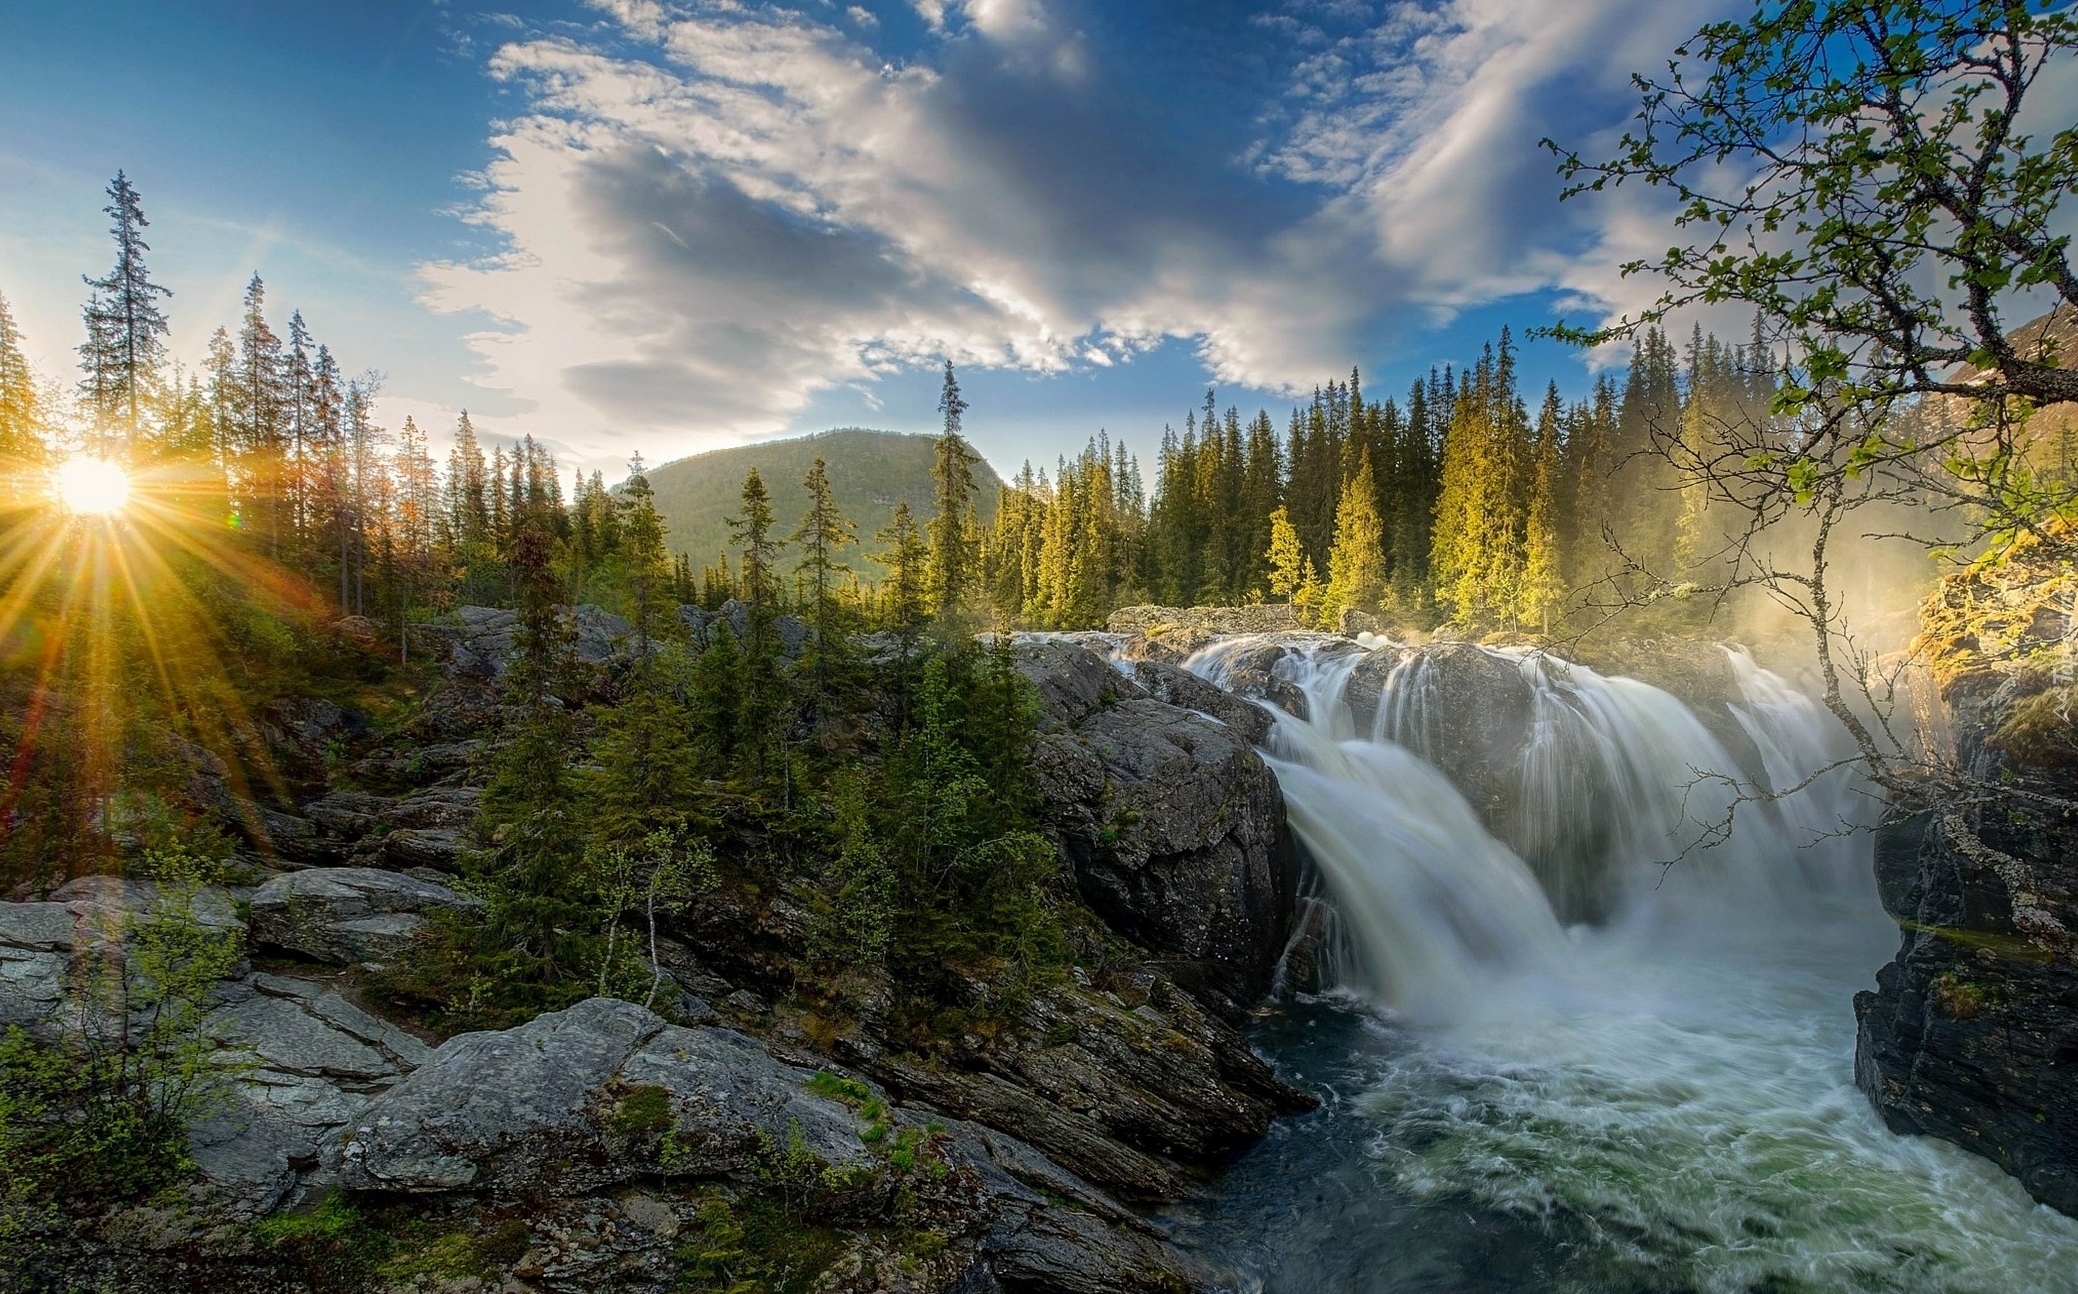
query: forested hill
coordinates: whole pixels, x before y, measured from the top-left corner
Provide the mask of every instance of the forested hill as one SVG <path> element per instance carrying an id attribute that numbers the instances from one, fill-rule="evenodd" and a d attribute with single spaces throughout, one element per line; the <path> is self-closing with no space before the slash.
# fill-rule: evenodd
<path id="1" fill-rule="evenodd" d="M 855 523 L 868 551 L 878 550 L 871 537 L 890 522 L 897 500 L 906 500 L 919 517 L 932 512 L 934 437 L 847 427 L 812 435 L 713 451 L 668 463 L 647 472 L 658 510 L 666 523 L 668 548 L 688 556 L 696 566 L 712 561 L 725 549 L 735 551 L 725 519 L 741 512 L 741 487 L 748 471 L 755 466 L 771 494 L 773 512 L 788 527 L 807 510 L 808 498 L 802 483 L 817 456 L 824 459 L 839 509 Z M 993 518 L 1000 480 L 985 461 L 975 462 L 976 507 L 984 524 Z"/>

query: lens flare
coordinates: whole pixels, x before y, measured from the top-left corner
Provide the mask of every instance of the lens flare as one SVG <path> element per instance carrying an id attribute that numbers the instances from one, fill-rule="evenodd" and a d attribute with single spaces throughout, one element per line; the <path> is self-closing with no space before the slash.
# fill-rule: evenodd
<path id="1" fill-rule="evenodd" d="M 109 515 L 121 511 L 128 501 L 130 490 L 128 477 L 119 465 L 103 459 L 83 455 L 70 458 L 58 468 L 56 475 L 56 494 L 67 510 L 78 514 Z"/>

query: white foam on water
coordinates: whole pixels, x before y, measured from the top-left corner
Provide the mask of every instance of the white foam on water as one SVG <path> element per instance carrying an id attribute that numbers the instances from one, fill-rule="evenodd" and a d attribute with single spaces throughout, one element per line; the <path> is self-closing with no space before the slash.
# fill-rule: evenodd
<path id="1" fill-rule="evenodd" d="M 1605 857 L 1535 871 L 1484 827 L 1470 805 L 1421 754 L 1454 716 L 1443 712 L 1425 653 L 1401 658 L 1387 680 L 1375 731 L 1359 735 L 1343 698 L 1360 654 L 1300 643 L 1275 664 L 1276 675 L 1305 695 L 1308 719 L 1280 712 L 1265 751 L 1282 782 L 1292 827 L 1318 871 L 1354 952 L 1343 981 L 1420 1041 L 1398 1052 L 1362 1100 L 1376 1134 L 1366 1153 L 1414 1198 L 1473 1197 L 1495 1210 L 1585 1224 L 1603 1263 L 1665 1275 L 1670 1288 L 2049 1292 L 2078 1289 L 2078 1222 L 2038 1205 L 1991 1163 L 1944 1142 L 1891 1135 L 1853 1084 L 1853 996 L 1897 946 L 1897 931 L 1875 901 L 1867 823 L 1876 804 L 1844 761 L 1853 749 L 1825 709 L 1736 650 L 1730 656 L 1741 699 L 1729 709 L 1761 764 L 1745 771 L 1688 708 L 1664 691 L 1520 650 L 1490 653 L 1518 666 L 1536 698 L 1517 776 L 1517 837 L 1603 840 Z M 1550 897 L 1589 884 L 1614 914 L 1606 924 L 1561 931 Z M 1188 665 L 1218 684 L 1261 639 L 1215 643 Z"/>

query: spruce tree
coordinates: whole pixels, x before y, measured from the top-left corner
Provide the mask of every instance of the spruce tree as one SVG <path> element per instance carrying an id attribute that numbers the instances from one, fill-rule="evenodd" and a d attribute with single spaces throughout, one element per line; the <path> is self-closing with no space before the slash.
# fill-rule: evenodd
<path id="1" fill-rule="evenodd" d="M 694 723 L 667 676 L 683 659 L 659 639 L 667 624 L 671 567 L 662 523 L 639 454 L 632 458 L 618 509 L 625 515 L 619 556 L 626 578 L 634 656 L 621 700 L 603 716 L 595 751 L 599 768 L 591 793 L 595 840 L 610 847 L 629 848 L 659 832 L 669 834 L 680 830 L 695 793 Z"/>
<path id="2" fill-rule="evenodd" d="M 4 487 L 15 502 L 26 492 L 34 469 L 44 456 L 43 417 L 35 380 L 20 334 L 4 297 L 0 297 L 0 474 L 8 482 Z"/>
<path id="3" fill-rule="evenodd" d="M 851 570 L 836 558 L 839 551 L 857 541 L 857 527 L 843 515 L 835 500 L 823 458 L 817 456 L 804 482 L 810 504 L 792 538 L 801 556 L 794 569 L 805 582 L 812 639 L 807 664 L 817 718 L 827 713 L 833 688 L 849 661 L 850 616 L 841 596 L 840 577 Z"/>
<path id="4" fill-rule="evenodd" d="M 515 533 L 512 554 L 520 627 L 506 682 L 507 695 L 518 716 L 508 739 L 497 751 L 482 802 L 485 835 L 494 843 L 492 904 L 487 930 L 504 973 L 496 995 L 522 1007 L 552 1006 L 568 995 L 554 987 L 574 980 L 589 968 L 583 932 L 588 924 L 576 878 L 582 850 L 569 763 L 576 743 L 573 717 L 557 696 L 570 669 L 572 633 L 562 610 L 562 589 L 554 574 L 552 541 L 545 527 L 530 519 Z"/>
<path id="5" fill-rule="evenodd" d="M 775 772 L 784 773 L 785 716 L 789 700 L 779 668 L 780 644 L 777 629 L 782 587 L 775 565 L 782 545 L 772 534 L 774 519 L 769 494 L 755 466 L 746 475 L 741 494 L 741 512 L 727 522 L 739 548 L 739 597 L 746 608 L 746 631 L 743 636 L 744 670 L 742 732 L 752 752 L 753 772 L 761 779 Z M 783 791 L 790 791 L 790 779 L 783 781 Z"/>
<path id="6" fill-rule="evenodd" d="M 1268 572 L 1267 581 L 1271 594 L 1290 604 L 1306 576 L 1306 556 L 1284 506 L 1280 505 L 1269 516 L 1269 541 L 1265 556 Z"/>
<path id="7" fill-rule="evenodd" d="M 937 442 L 933 472 L 935 508 L 929 527 L 930 565 L 928 587 L 933 615 L 945 620 L 961 607 L 975 574 L 973 453 L 962 437 L 963 414 L 969 406 L 962 397 L 951 361 L 945 363 L 944 382 L 939 408 L 943 416 L 943 430 Z"/>
<path id="8" fill-rule="evenodd" d="M 1387 578 L 1383 526 L 1376 509 L 1372 466 L 1368 449 L 1363 449 L 1345 481 L 1337 510 L 1335 539 L 1329 556 L 1329 576 L 1320 611 L 1322 623 L 1330 629 L 1338 627 L 1345 610 L 1379 610 L 1386 594 Z"/>
<path id="9" fill-rule="evenodd" d="M 284 399 L 281 340 L 265 319 L 265 286 L 257 273 L 249 282 L 245 292 L 235 371 L 238 393 L 238 448 L 246 464 L 247 491 L 272 557 L 280 558 L 283 538 L 282 504 L 285 469 L 283 426 Z"/>
<path id="10" fill-rule="evenodd" d="M 85 310 L 87 339 L 80 351 L 86 376 L 81 387 L 93 416 L 99 449 L 105 453 L 117 439 L 127 448 L 142 435 L 141 410 L 157 392 L 159 371 L 165 356 L 168 325 L 158 300 L 172 292 L 151 280 L 143 255 L 151 249 L 142 234 L 148 226 L 137 191 L 120 170 L 107 190 L 110 233 L 116 244 L 116 263 L 106 277 L 83 280 L 93 293 Z"/>
<path id="11" fill-rule="evenodd" d="M 1559 547 L 1558 512 L 1560 485 L 1560 443 L 1564 414 L 1555 382 L 1548 387 L 1540 415 L 1536 435 L 1532 484 L 1526 520 L 1525 555 L 1518 612 L 1519 621 L 1546 635 L 1565 592 L 1562 559 Z"/>
<path id="12" fill-rule="evenodd" d="M 1247 556 L 1240 569 L 1237 591 L 1242 600 L 1249 600 L 1266 587 L 1274 542 L 1272 515 L 1282 509 L 1282 467 L 1275 429 L 1267 411 L 1260 411 L 1249 427 L 1245 445 L 1241 504 L 1242 538 Z"/>

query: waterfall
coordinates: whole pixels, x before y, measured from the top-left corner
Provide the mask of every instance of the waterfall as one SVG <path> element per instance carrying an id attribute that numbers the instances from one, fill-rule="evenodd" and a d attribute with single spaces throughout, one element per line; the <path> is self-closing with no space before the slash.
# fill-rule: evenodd
<path id="1" fill-rule="evenodd" d="M 1263 750 L 1281 780 L 1291 825 L 1309 860 L 1305 961 L 1382 1012 L 1303 998 L 1267 1018 L 1262 1044 L 1327 1098 L 1314 1122 L 1262 1147 L 1229 1173 L 1203 1226 L 1264 1294 L 1426 1288 L 1750 1294 L 1757 1289 L 2053 1294 L 2078 1270 L 2078 1223 L 2037 1206 L 1997 1167 L 1950 1144 L 1890 1134 L 1855 1085 L 1853 995 L 1896 946 L 1898 933 L 1875 900 L 1867 820 L 1876 804 L 1851 767 L 1852 743 L 1824 709 L 1736 649 L 1702 677 L 1696 709 L 1653 687 L 1526 651 L 1447 644 L 1421 649 L 1283 634 L 1217 643 L 1186 663 L 1206 678 L 1278 712 Z"/>
<path id="2" fill-rule="evenodd" d="M 1866 845 L 1845 833 L 1869 807 L 1843 764 L 1781 801 L 1769 797 L 1842 760 L 1842 733 L 1821 708 L 1737 649 L 1728 652 L 1740 699 L 1724 707 L 1720 732 L 1746 737 L 1745 767 L 1693 711 L 1666 691 L 1525 649 L 1456 647 L 1458 665 L 1436 653 L 1383 644 L 1368 652 L 1334 637 L 1224 639 L 1195 654 L 1185 666 L 1221 687 L 1283 698 L 1264 753 L 1280 778 L 1292 827 L 1336 905 L 1350 951 L 1327 967 L 1341 983 L 1412 1018 L 1453 1018 L 1498 978 L 1553 973 L 1568 959 L 1562 924 L 1585 921 L 1651 934 L 1699 926 L 1769 929 L 1814 899 L 1853 893 Z M 1360 724 L 1351 704 L 1352 681 L 1361 669 L 1382 676 L 1369 722 Z M 1451 680 L 1481 668 L 1469 697 Z M 1477 707 L 1497 707 L 1484 735 Z"/>

